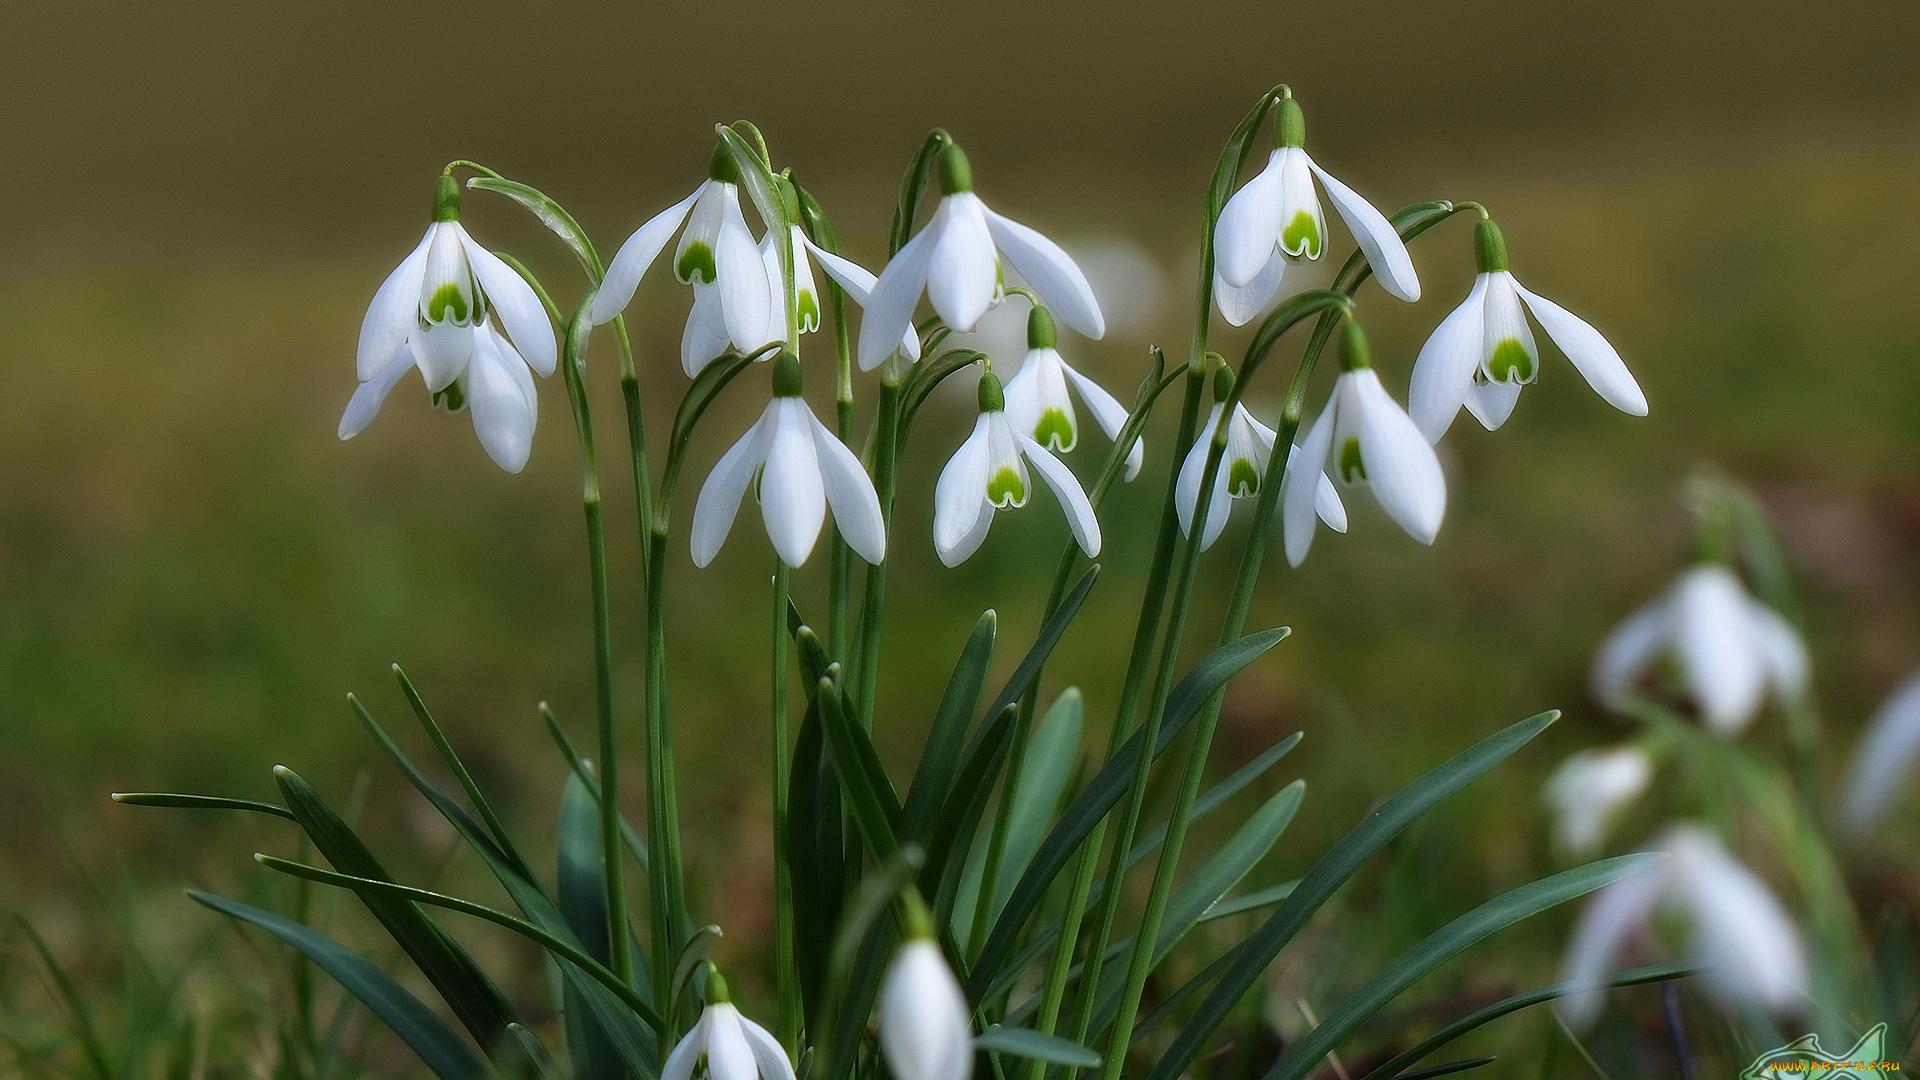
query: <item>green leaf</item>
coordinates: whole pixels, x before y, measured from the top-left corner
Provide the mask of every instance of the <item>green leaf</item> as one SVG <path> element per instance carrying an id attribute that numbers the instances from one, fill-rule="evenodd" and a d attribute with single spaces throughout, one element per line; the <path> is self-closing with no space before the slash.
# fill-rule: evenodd
<path id="1" fill-rule="evenodd" d="M 834 935 L 821 1011 L 812 1018 L 810 1030 L 816 1032 L 815 1061 L 821 1065 L 828 1080 L 849 1075 L 867 1022 L 872 1011 L 894 935 L 893 921 L 885 918 L 902 889 L 913 879 L 919 852 L 908 847 L 884 862 L 862 882 Z"/>
<path id="2" fill-rule="evenodd" d="M 900 816 L 899 804 L 867 732 L 856 724 L 845 709 L 836 679 L 831 675 L 816 682 L 815 695 L 821 726 L 832 752 L 832 760 L 856 822 L 875 861 L 884 862 L 901 850 L 895 829 Z"/>
<path id="3" fill-rule="evenodd" d="M 993 910 L 997 914 L 1032 857 L 1060 805 L 1078 758 L 1084 715 L 1084 701 L 1077 687 L 1069 687 L 1058 696 L 1033 732 L 1021 770 L 1020 783 L 1013 798 Z"/>
<path id="4" fill-rule="evenodd" d="M 902 182 L 900 198 L 896 208 L 890 231 L 889 257 L 898 253 L 912 235 L 912 227 L 935 154 L 951 140 L 945 130 L 933 129 L 926 138 L 910 164 Z"/>
<path id="5" fill-rule="evenodd" d="M 739 133 L 729 126 L 717 125 L 716 132 L 731 152 L 739 168 L 744 186 L 768 230 L 785 231 L 786 226 L 796 223 L 787 212 L 779 192 L 777 179 L 770 170 L 770 164 L 761 156 L 758 148 L 748 143 Z"/>
<path id="6" fill-rule="evenodd" d="M 1498 1057 L 1492 1056 L 1480 1057 L 1449 1062 L 1405 1074 L 1396 1080 L 1429 1080 L 1482 1067 L 1496 1061 Z"/>
<path id="7" fill-rule="evenodd" d="M 994 1027 L 974 1038 L 974 1046 L 980 1050 L 1077 1068 L 1098 1068 L 1102 1063 L 1101 1055 L 1086 1046 L 1066 1038 L 1022 1027 Z"/>
<path id="8" fill-rule="evenodd" d="M 956 663 L 936 712 L 917 766 L 901 818 L 900 836 L 903 842 L 922 842 L 932 825 L 935 813 L 948 797 L 969 727 L 979 703 L 996 638 L 997 616 L 991 608 L 980 615 Z"/>
<path id="9" fill-rule="evenodd" d="M 1202 915 L 1200 921 L 1207 922 L 1274 905 L 1290 896 L 1300 883 L 1298 878 L 1287 882 L 1228 900 L 1223 899 L 1210 906 Z"/>
<path id="10" fill-rule="evenodd" d="M 586 788 L 588 794 L 597 805 L 600 794 L 598 784 L 587 761 L 581 757 L 546 703 L 541 702 L 539 710 L 551 736 L 568 762 L 573 774 Z M 650 873 L 650 862 L 646 846 L 622 813 L 620 823 L 623 842 L 644 875 Z"/>
<path id="11" fill-rule="evenodd" d="M 790 772 L 787 818 L 786 852 L 791 874 L 795 927 L 795 960 L 807 1013 L 818 1031 L 824 1022 L 826 1002 L 832 990 L 827 981 L 828 947 L 841 920 L 847 876 L 844 863 L 847 847 L 839 785 L 825 742 L 818 703 L 810 700 L 796 738 Z"/>
<path id="12" fill-rule="evenodd" d="M 1266 1080 L 1299 1080 L 1318 1067 L 1320 1061 L 1359 1025 L 1421 977 L 1496 932 L 1561 903 L 1582 896 L 1645 867 L 1661 857 L 1651 852 L 1616 857 L 1586 864 L 1525 885 L 1481 905 L 1450 922 L 1391 963 L 1349 997 L 1312 1032 L 1291 1046 L 1266 1076 Z"/>
<path id="13" fill-rule="evenodd" d="M 116 802 L 128 805 L 177 808 L 238 810 L 261 813 L 290 820 L 297 820 L 292 812 L 280 805 L 254 800 L 189 794 L 140 792 L 136 793 L 112 793 L 111 798 Z"/>
<path id="14" fill-rule="evenodd" d="M 937 387 L 950 377 L 987 358 L 986 354 L 970 349 L 952 349 L 916 363 L 902 397 L 899 427 L 902 432 L 909 430 L 918 410 Z"/>
<path id="15" fill-rule="evenodd" d="M 611 964 L 598 801 L 580 775 L 570 775 L 562 794 L 556 845 L 557 906 L 584 951 L 602 964 Z M 563 980 L 562 989 L 567 1045 L 576 1080 L 622 1080 L 625 1067 L 579 992 Z"/>
<path id="16" fill-rule="evenodd" d="M 446 1022 L 373 963 L 323 934 L 273 913 L 217 895 L 195 890 L 187 893 L 192 899 L 214 910 L 265 930 L 305 955 L 334 978 L 387 1025 L 443 1080 L 487 1080 L 495 1075 L 483 1058 Z"/>
<path id="17" fill-rule="evenodd" d="M 1181 1073 L 1243 995 L 1255 984 L 1284 946 L 1341 885 L 1376 851 L 1427 811 L 1513 754 L 1558 718 L 1558 711 L 1548 711 L 1518 722 L 1490 736 L 1415 780 L 1374 810 L 1314 864 L 1295 890 L 1262 926 L 1224 957 L 1225 966 L 1216 984 L 1147 1075 L 1146 1080 L 1172 1080 Z"/>
<path id="18" fill-rule="evenodd" d="M 531 867 L 520 854 L 500 819 L 439 726 L 421 696 L 399 665 L 393 664 L 392 672 L 421 725 L 468 798 L 469 804 L 479 816 L 494 842 L 522 875 L 533 878 Z"/>
<path id="19" fill-rule="evenodd" d="M 24 918 L 17 918 L 16 923 L 27 937 L 48 973 L 76 1040 L 81 1046 L 84 1057 L 97 1080 L 111 1080 L 116 1074 L 108 1060 L 105 1048 L 100 1040 L 89 1003 L 65 970 L 56 960 L 35 927 Z"/>
<path id="20" fill-rule="evenodd" d="M 767 354 L 773 346 L 750 354 L 727 353 L 711 361 L 694 377 L 677 408 L 668 447 L 668 457 L 659 497 L 660 505 L 667 505 L 676 486 L 687 448 L 698 422 L 722 390 L 754 361 Z"/>
<path id="21" fill-rule="evenodd" d="M 571 215 L 554 200 L 529 185 L 499 177 L 478 176 L 468 179 L 466 186 L 471 189 L 490 191 L 507 196 L 527 209 L 572 250 L 592 281 L 598 284 L 604 272 L 601 262 L 588 235 Z"/>

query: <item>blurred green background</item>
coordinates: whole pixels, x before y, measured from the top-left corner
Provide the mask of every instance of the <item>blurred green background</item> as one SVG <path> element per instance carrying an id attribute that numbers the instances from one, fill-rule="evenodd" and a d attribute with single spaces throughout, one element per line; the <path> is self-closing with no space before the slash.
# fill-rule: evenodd
<path id="1" fill-rule="evenodd" d="M 1909 2 L 1517 3 L 832 5 L 121 3 L 13 6 L 0 60 L 0 592 L 0 910 L 29 914 L 74 955 L 98 938 L 63 845 L 130 892 L 156 935 L 213 923 L 171 890 L 188 880 L 229 886 L 272 830 L 109 804 L 107 791 L 164 787 L 270 797 L 269 765 L 285 761 L 340 797 L 369 769 L 371 827 L 433 860 L 446 838 L 403 796 L 342 703 L 349 688 L 397 720 L 387 663 L 405 663 L 461 746 L 531 834 L 547 830 L 562 773 L 533 710 L 544 699 L 584 738 L 592 702 L 575 453 L 561 386 L 547 380 L 532 466 L 511 478 L 487 463 L 465 420 L 433 414 L 410 383 L 360 439 L 336 442 L 359 322 L 375 286 L 417 239 L 441 163 L 466 156 L 542 188 L 572 208 L 606 251 L 703 177 L 714 122 L 750 117 L 833 215 L 848 253 L 877 270 L 898 176 L 928 126 L 947 126 L 969 149 L 984 198 L 1085 254 L 1121 323 L 1105 342 L 1065 341 L 1068 356 L 1127 398 L 1153 342 L 1185 356 L 1200 196 L 1220 143 L 1259 92 L 1284 79 L 1305 104 L 1315 158 L 1385 208 L 1430 198 L 1479 199 L 1503 222 L 1520 279 L 1589 319 L 1615 342 L 1648 391 L 1649 419 L 1616 415 L 1551 351 L 1510 426 L 1491 436 L 1463 417 L 1445 444 L 1452 501 L 1437 545 L 1423 551 L 1370 511 L 1291 573 L 1274 552 L 1253 621 L 1296 633 L 1236 684 L 1217 758 L 1227 768 L 1297 728 L 1309 736 L 1274 778 L 1308 777 L 1308 804 L 1274 860 L 1279 881 L 1381 796 L 1497 725 L 1558 705 L 1568 721 L 1459 805 L 1420 844 L 1462 903 L 1546 865 L 1537 783 L 1560 756 L 1617 734 L 1583 689 L 1590 650 L 1610 624 L 1660 587 L 1686 548 L 1680 480 L 1708 461 L 1755 485 L 1779 519 L 1805 583 L 1822 698 L 1840 748 L 1886 688 L 1920 661 L 1920 324 L 1918 8 Z M 767 545 L 748 511 L 713 569 L 673 554 L 675 706 L 690 857 L 731 956 L 751 955 L 770 933 L 765 734 Z M 1003 519 L 979 557 L 950 573 L 930 557 L 929 489 L 967 420 L 958 408 L 921 423 L 905 460 L 879 737 L 895 763 L 909 763 L 951 658 L 981 605 L 999 608 L 1008 643 L 1029 637 L 1064 529 L 1050 505 Z M 1108 716 L 1171 439 L 1163 414 L 1142 480 L 1109 504 L 1104 580 L 1049 676 L 1085 687 L 1092 718 Z M 1397 395 L 1424 334 L 1463 296 L 1472 271 L 1469 229 L 1455 222 L 1414 247 L 1427 294 L 1417 306 L 1361 293 L 1379 367 Z M 639 608 L 629 480 L 606 451 L 623 715 L 637 721 Z M 631 313 L 657 433 L 684 385 L 676 357 L 686 293 L 660 276 Z M 476 193 L 464 218 L 482 242 L 520 254 L 573 302 L 572 263 L 518 208 Z M 708 419 L 684 495 L 758 408 L 755 373 Z M 1210 641 L 1242 532 L 1235 528 L 1207 566 L 1194 640 Z M 599 355 L 590 374 L 604 433 L 618 433 L 612 367 Z M 1094 432 L 1073 461 L 1086 474 L 1106 445 Z M 796 586 L 818 608 L 819 559 Z M 1215 345 L 1232 354 L 1247 336 L 1221 326 Z"/>

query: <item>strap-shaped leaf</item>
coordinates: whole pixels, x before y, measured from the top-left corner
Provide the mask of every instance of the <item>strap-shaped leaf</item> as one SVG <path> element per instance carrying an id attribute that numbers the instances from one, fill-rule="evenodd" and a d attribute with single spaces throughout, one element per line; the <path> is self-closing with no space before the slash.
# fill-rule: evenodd
<path id="1" fill-rule="evenodd" d="M 896 796 L 872 745 L 870 734 L 857 725 L 843 704 L 834 666 L 829 668 L 831 674 L 815 683 L 815 699 L 818 704 L 821 727 L 831 749 L 833 763 L 854 818 L 874 859 L 881 862 L 893 857 L 900 849 L 896 831 L 901 811 Z"/>
<path id="2" fill-rule="evenodd" d="M 1299 884 L 1299 878 L 1234 898 L 1217 901 L 1203 913 L 1200 922 L 1206 922 L 1229 917 L 1276 904 L 1289 897 Z"/>
<path id="3" fill-rule="evenodd" d="M 279 805 L 256 800 L 177 793 L 138 792 L 134 793 L 112 793 L 111 798 L 116 802 L 129 805 L 157 807 L 248 811 L 280 817 L 289 820 L 297 820 L 292 812 Z"/>
<path id="4" fill-rule="evenodd" d="M 1299 885 L 1259 929 L 1227 954 L 1216 984 L 1147 1075 L 1146 1080 L 1172 1080 L 1182 1072 L 1235 1005 L 1312 915 L 1380 848 L 1435 805 L 1509 757 L 1557 719 L 1558 711 L 1547 711 L 1504 728 L 1415 780 L 1374 810 L 1313 865 Z"/>
<path id="5" fill-rule="evenodd" d="M 949 794 L 970 724 L 979 704 L 996 637 L 997 615 L 991 608 L 981 614 L 962 649 L 937 708 L 903 810 L 900 831 L 902 842 L 923 841 L 936 812 Z"/>
<path id="6" fill-rule="evenodd" d="M 598 801 L 580 775 L 570 775 L 561 798 L 556 849 L 556 904 L 583 950 L 602 964 L 611 964 Z M 625 1067 L 580 993 L 570 985 L 562 985 L 568 1051 L 576 1080 L 621 1080 Z"/>
<path id="7" fill-rule="evenodd" d="M 1265 1080 L 1299 1080 L 1318 1067 L 1320 1061 L 1364 1021 L 1421 977 L 1496 932 L 1568 900 L 1575 899 L 1641 869 L 1660 858 L 1659 853 L 1643 852 L 1588 863 L 1528 884 L 1478 906 L 1447 924 L 1392 962 L 1351 995 L 1313 1031 L 1290 1047 L 1267 1074 Z"/>
<path id="8" fill-rule="evenodd" d="M 998 1054 L 1023 1058 L 1077 1068 L 1098 1068 L 1102 1062 L 1101 1055 L 1088 1047 L 1063 1037 L 1021 1027 L 993 1027 L 973 1039 L 976 1048 Z"/>
<path id="9" fill-rule="evenodd" d="M 1077 760 L 1084 710 L 1083 698 L 1078 689 L 1071 686 L 1061 693 L 1036 725 L 1027 745 L 1006 827 L 1005 838 L 988 917 L 998 913 L 1054 817 Z M 976 907 L 986 899 L 980 896 L 990 844 L 980 844 L 971 851 L 956 900 L 953 927 L 963 947 L 967 945 L 966 933 L 973 925 Z M 1000 827 L 996 816 L 988 833 Z"/>
<path id="10" fill-rule="evenodd" d="M 841 921 L 846 879 L 843 805 L 822 729 L 818 700 L 810 700 L 797 734 L 790 771 L 786 847 L 791 876 L 795 924 L 795 960 L 806 1010 L 816 1030 L 824 1023 L 826 1004 L 831 992 L 827 977 L 828 945 Z"/>
<path id="11" fill-rule="evenodd" d="M 269 932 L 313 961 L 392 1029 L 436 1075 L 446 1080 L 491 1080 L 495 1075 L 480 1054 L 440 1017 L 370 961 L 318 931 L 268 911 L 210 893 L 190 889 L 188 896 L 205 906 Z"/>
<path id="12" fill-rule="evenodd" d="M 1497 1056 L 1483 1056 L 1470 1059 L 1465 1059 L 1444 1063 L 1403 1075 L 1397 1080 L 1437 1080 L 1437 1078 L 1471 1070 L 1493 1063 L 1497 1060 Z"/>
<path id="13" fill-rule="evenodd" d="M 603 275 L 603 268 L 594 246 L 585 231 L 571 215 L 553 199 L 529 185 L 497 176 L 477 176 L 469 179 L 466 186 L 471 189 L 491 191 L 506 196 L 523 206 L 562 240 L 575 255 L 592 280 L 597 283 Z"/>

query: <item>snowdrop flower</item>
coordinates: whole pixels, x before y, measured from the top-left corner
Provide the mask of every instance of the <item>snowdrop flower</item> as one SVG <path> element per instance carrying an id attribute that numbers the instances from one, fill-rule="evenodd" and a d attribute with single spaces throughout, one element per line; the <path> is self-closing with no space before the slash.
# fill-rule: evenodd
<path id="1" fill-rule="evenodd" d="M 777 299 L 783 295 L 747 225 L 741 207 L 739 166 L 725 142 L 716 147 L 710 166 L 710 176 L 686 198 L 647 221 L 623 244 L 606 270 L 589 314 L 595 326 L 612 320 L 629 305 L 639 282 L 682 223 L 686 224 L 675 258 L 675 278 L 695 289 L 695 313 L 703 331 L 749 352 L 784 336 L 767 337 Z M 683 340 L 683 362 L 693 344 Z M 694 319 L 690 318 L 688 336 L 694 334 Z"/>
<path id="2" fill-rule="evenodd" d="M 1064 453 L 1072 450 L 1077 442 L 1077 418 L 1068 389 L 1071 384 L 1109 439 L 1117 438 L 1128 417 L 1130 411 L 1102 387 L 1064 362 L 1056 350 L 1056 327 L 1046 307 L 1037 304 L 1030 310 L 1028 332 L 1029 350 L 1021 366 L 1004 387 L 1007 414 L 1016 429 L 1026 433 L 1043 446 Z M 1124 477 L 1129 482 L 1137 476 L 1144 459 L 1144 438 L 1136 438 L 1127 454 Z"/>
<path id="3" fill-rule="evenodd" d="M 1714 835 L 1699 826 L 1685 825 L 1672 829 L 1655 848 L 1665 856 L 1658 862 L 1606 886 L 1596 893 L 1575 924 L 1565 961 L 1563 978 L 1574 987 L 1558 1008 L 1571 1025 L 1585 1028 L 1597 1020 L 1604 1003 L 1605 986 L 1630 939 L 1650 933 L 1657 915 L 1664 909 L 1682 917 L 1688 925 L 1688 950 L 1712 993 L 1727 1005 L 1756 1005 L 1779 1013 L 1794 1006 L 1807 979 L 1806 961 L 1794 924 L 1764 884 L 1722 848 Z"/>
<path id="4" fill-rule="evenodd" d="M 690 531 L 693 561 L 702 568 L 710 563 L 725 540 L 748 487 L 755 487 L 769 538 L 782 561 L 793 568 L 803 565 L 814 547 L 830 507 L 839 530 L 854 552 L 870 563 L 879 563 L 885 554 L 885 528 L 875 490 L 859 459 L 814 416 L 801 396 L 801 374 L 798 359 L 784 350 L 773 363 L 774 396 L 758 421 L 720 458 L 698 495 Z"/>
<path id="5" fill-rule="evenodd" d="M 943 196 L 929 223 L 892 257 L 871 292 L 860 334 L 858 356 L 862 369 L 874 368 L 896 350 L 903 331 L 910 331 L 913 310 L 923 289 L 944 322 L 956 331 L 971 332 L 985 312 L 1002 296 L 1001 261 L 1002 256 L 1064 324 L 1096 340 L 1104 334 L 1104 319 L 1085 275 L 1058 245 L 1033 229 L 993 212 L 974 194 L 970 166 L 963 150 L 949 142 L 940 153 L 938 170 Z"/>
<path id="6" fill-rule="evenodd" d="M 971 1016 L 965 995 L 934 939 L 923 912 L 916 925 L 908 926 L 906 941 L 898 948 L 888 968 L 880 994 L 877 1011 L 878 1038 L 889 1069 L 896 1080 L 970 1080 L 974 1056 Z"/>
<path id="7" fill-rule="evenodd" d="M 1418 542 L 1431 545 L 1445 514 L 1446 483 L 1435 451 L 1388 393 L 1371 367 L 1365 336 L 1356 323 L 1346 322 L 1340 339 L 1343 369 L 1327 405 L 1309 429 L 1295 457 L 1292 451 L 1281 497 L 1285 548 L 1290 564 L 1298 566 L 1308 554 L 1315 532 L 1320 485 L 1297 482 L 1304 467 L 1317 479 L 1323 469 L 1346 487 L 1367 486 L 1388 515 Z"/>
<path id="8" fill-rule="evenodd" d="M 1545 801 L 1555 814 L 1555 836 L 1558 847 L 1572 857 L 1589 858 L 1600 853 L 1612 817 L 1646 790 L 1653 774 L 1653 761 L 1640 746 L 1628 745 L 1611 749 L 1582 751 L 1565 760 L 1549 777 L 1542 791 Z"/>
<path id="9" fill-rule="evenodd" d="M 989 371 L 981 376 L 978 392 L 980 413 L 973 430 L 946 465 L 936 482 L 933 530 L 935 549 L 944 565 L 955 567 L 977 550 L 987 534 L 996 510 L 1025 506 L 1032 492 L 1028 464 L 1037 471 L 1062 504 L 1074 537 L 1089 558 L 1096 557 L 1101 549 L 1101 530 L 1092 505 L 1072 472 L 1051 452 L 1012 424 L 1007 414 L 1005 396 L 998 378 Z"/>
<path id="10" fill-rule="evenodd" d="M 337 434 L 345 441 L 366 428 L 407 369 L 418 368 L 435 403 L 454 413 L 471 404 L 476 432 L 490 457 L 507 472 L 519 473 L 528 459 L 537 416 L 536 391 L 529 368 L 545 377 L 555 370 L 557 351 L 553 330 L 537 294 L 516 271 L 472 239 L 458 221 L 460 189 L 450 176 L 443 175 L 435 186 L 434 221 L 421 242 L 380 285 L 364 319 L 358 344 L 357 369 L 361 383 L 341 418 Z"/>
<path id="11" fill-rule="evenodd" d="M 1257 495 L 1266 478 L 1267 467 L 1277 438 L 1276 432 L 1255 419 L 1242 403 L 1236 403 L 1231 420 L 1227 422 L 1227 446 L 1217 471 L 1202 538 L 1202 551 L 1212 546 L 1228 521 L 1232 501 Z M 1215 402 L 1183 462 L 1176 484 L 1176 508 L 1182 533 L 1190 536 L 1207 458 L 1234 384 L 1233 370 L 1223 364 L 1216 369 L 1214 380 Z M 1315 496 L 1315 510 L 1318 516 L 1337 532 L 1345 533 L 1347 526 L 1345 508 L 1335 487 L 1322 471 Z M 1290 472 L 1299 458 L 1299 447 L 1289 447 L 1286 469 Z"/>
<path id="12" fill-rule="evenodd" d="M 1920 675 L 1914 675 L 1897 688 L 1877 712 L 1858 742 L 1842 783 L 1843 798 L 1839 814 L 1841 824 L 1859 839 L 1867 836 L 1884 817 L 1900 794 L 1920 757 Z"/>
<path id="13" fill-rule="evenodd" d="M 1240 188 L 1225 204 L 1214 228 L 1215 296 L 1224 316 L 1235 325 L 1245 324 L 1278 297 L 1288 263 L 1317 260 L 1325 253 L 1326 224 L 1315 188 L 1316 178 L 1343 218 L 1382 286 L 1393 296 L 1411 302 L 1421 296 L 1417 274 L 1401 238 L 1388 219 L 1363 198 L 1315 164 L 1304 149 L 1304 115 L 1290 93 L 1275 104 L 1276 146 L 1265 169 Z"/>
<path id="14" fill-rule="evenodd" d="M 1602 399 L 1629 415 L 1644 416 L 1649 412 L 1645 396 L 1615 349 L 1593 327 L 1556 304 L 1521 287 L 1509 270 L 1503 235 L 1491 219 L 1480 221 L 1476 234 L 1477 277 L 1465 301 L 1437 326 L 1416 359 L 1411 379 L 1410 406 L 1412 416 L 1430 442 L 1438 442 L 1463 405 L 1489 430 L 1497 429 L 1511 414 L 1523 386 L 1537 379 L 1538 351 L 1525 314 L 1529 311 Z"/>
<path id="15" fill-rule="evenodd" d="M 877 281 L 876 275 L 848 259 L 825 249 L 796 229 L 796 266 L 802 244 L 809 258 L 818 261 L 823 271 L 864 310 L 869 306 L 871 295 Z M 902 334 L 898 351 L 910 361 L 920 358 L 920 340 L 910 323 Z M 862 363 L 862 370 L 870 370 L 876 364 Z"/>
<path id="16" fill-rule="evenodd" d="M 731 1001 L 726 982 L 717 972 L 710 971 L 707 978 L 707 1004 L 696 1024 L 670 1052 L 661 1070 L 660 1080 L 690 1080 L 703 1057 L 711 1080 L 794 1080 L 795 1074 L 780 1042 L 762 1026 L 742 1016 Z"/>
<path id="17" fill-rule="evenodd" d="M 1799 635 L 1782 617 L 1750 595 L 1730 569 L 1716 564 L 1700 564 L 1684 572 L 1665 593 L 1629 616 L 1601 643 L 1591 678 L 1596 697 L 1604 703 L 1618 703 L 1665 658 L 1673 659 L 1680 688 L 1698 710 L 1707 727 L 1720 735 L 1738 734 L 1750 724 L 1770 689 L 1778 697 L 1793 699 L 1805 690 L 1809 657 Z"/>

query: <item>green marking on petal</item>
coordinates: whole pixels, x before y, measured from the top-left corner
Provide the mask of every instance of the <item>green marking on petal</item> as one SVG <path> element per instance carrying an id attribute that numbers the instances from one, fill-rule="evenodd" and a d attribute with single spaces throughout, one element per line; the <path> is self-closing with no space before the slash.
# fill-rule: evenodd
<path id="1" fill-rule="evenodd" d="M 806 327 L 810 326 L 817 327 L 820 322 L 820 309 L 816 298 L 811 290 L 803 289 L 798 291 L 796 305 L 799 325 Z"/>
<path id="2" fill-rule="evenodd" d="M 1535 359 L 1518 339 L 1508 338 L 1498 342 L 1488 363 L 1488 372 L 1493 381 L 1530 383 L 1535 377 Z"/>
<path id="3" fill-rule="evenodd" d="M 1072 450 L 1076 440 L 1073 424 L 1063 411 L 1057 408 L 1049 408 L 1044 410 L 1031 435 L 1035 441 L 1058 451 Z"/>
<path id="4" fill-rule="evenodd" d="M 1313 216 L 1305 210 L 1299 210 L 1292 221 L 1285 228 L 1282 234 L 1282 248 L 1290 254 L 1302 254 L 1309 259 L 1317 259 L 1321 256 L 1322 242 L 1319 226 Z"/>
<path id="5" fill-rule="evenodd" d="M 1242 498 L 1250 496 L 1258 492 L 1260 484 L 1260 477 L 1253 463 L 1246 458 L 1237 458 L 1231 461 L 1228 480 L 1228 490 L 1234 498 Z"/>
<path id="6" fill-rule="evenodd" d="M 444 322 L 449 318 L 458 323 L 466 322 L 470 312 L 468 300 L 465 294 L 456 284 L 449 282 L 438 287 L 432 295 L 427 306 L 428 320 L 434 323 Z"/>
<path id="7" fill-rule="evenodd" d="M 432 394 L 431 399 L 434 406 L 450 413 L 458 413 L 464 409 L 466 402 L 464 386 L 457 380 L 443 389 Z"/>
<path id="8" fill-rule="evenodd" d="M 718 277 L 713 250 L 703 242 L 696 241 L 688 246 L 685 252 L 681 254 L 676 264 L 676 276 L 682 283 L 690 283 L 696 280 L 709 285 Z"/>
<path id="9" fill-rule="evenodd" d="M 987 497 L 994 506 L 1002 508 L 1022 505 L 1026 499 L 1026 488 L 1017 471 L 1010 467 L 1002 467 L 996 475 L 990 479 L 987 488 Z"/>
<path id="10" fill-rule="evenodd" d="M 1338 466 L 1343 482 L 1351 484 L 1367 480 L 1359 439 L 1350 438 L 1343 443 L 1340 449 L 1338 460 Z"/>

